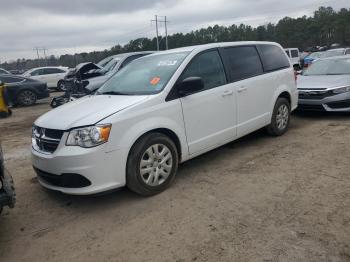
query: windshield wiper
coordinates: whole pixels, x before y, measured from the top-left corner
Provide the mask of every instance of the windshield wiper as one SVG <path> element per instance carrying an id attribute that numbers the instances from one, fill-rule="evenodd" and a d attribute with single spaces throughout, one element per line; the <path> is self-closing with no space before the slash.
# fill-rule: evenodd
<path id="1" fill-rule="evenodd" d="M 100 92 L 97 94 L 102 95 L 129 95 L 129 94 L 121 92 L 115 91 L 107 91 L 109 92 L 100 93 Z"/>

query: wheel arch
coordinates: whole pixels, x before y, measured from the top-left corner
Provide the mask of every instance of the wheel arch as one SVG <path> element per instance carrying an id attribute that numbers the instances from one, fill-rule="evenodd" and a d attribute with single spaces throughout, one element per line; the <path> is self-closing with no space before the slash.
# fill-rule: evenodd
<path id="1" fill-rule="evenodd" d="M 283 91 L 277 98 L 277 99 L 280 98 L 286 98 L 288 101 L 290 105 L 290 107 L 292 102 L 291 99 L 291 94 L 287 91 Z"/>
<path id="2" fill-rule="evenodd" d="M 175 132 L 168 128 L 154 128 L 144 133 L 137 138 L 134 142 L 130 148 L 128 154 L 128 158 L 132 149 L 138 141 L 140 141 L 142 138 L 151 133 L 159 133 L 163 134 L 171 139 L 174 143 L 177 149 L 179 160 L 179 162 L 181 162 L 182 156 L 182 150 L 181 143 L 179 137 Z"/>

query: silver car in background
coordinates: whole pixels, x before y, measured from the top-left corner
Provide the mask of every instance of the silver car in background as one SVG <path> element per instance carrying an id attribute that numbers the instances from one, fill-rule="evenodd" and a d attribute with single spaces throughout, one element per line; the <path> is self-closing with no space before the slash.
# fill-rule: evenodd
<path id="1" fill-rule="evenodd" d="M 334 57 L 320 59 L 316 61 L 298 77 L 297 85 L 299 94 L 298 110 L 327 111 L 335 111 L 350 112 L 350 55 Z"/>

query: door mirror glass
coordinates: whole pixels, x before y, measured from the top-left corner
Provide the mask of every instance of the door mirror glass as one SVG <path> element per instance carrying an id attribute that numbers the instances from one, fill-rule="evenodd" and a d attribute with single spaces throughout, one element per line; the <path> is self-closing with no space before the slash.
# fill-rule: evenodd
<path id="1" fill-rule="evenodd" d="M 180 96 L 184 96 L 189 95 L 202 90 L 204 89 L 204 82 L 202 78 L 200 77 L 188 77 L 181 82 L 178 87 L 178 92 Z"/>

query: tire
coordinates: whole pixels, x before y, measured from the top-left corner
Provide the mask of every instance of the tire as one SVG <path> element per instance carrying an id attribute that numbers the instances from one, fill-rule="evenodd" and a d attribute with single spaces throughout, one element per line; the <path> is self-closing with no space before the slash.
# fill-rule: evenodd
<path id="1" fill-rule="evenodd" d="M 267 131 L 270 135 L 275 136 L 280 136 L 287 132 L 287 131 L 289 127 L 291 111 L 291 107 L 289 101 L 285 98 L 281 97 L 279 98 L 278 98 L 274 107 L 273 113 L 270 125 L 267 126 Z"/>
<path id="2" fill-rule="evenodd" d="M 57 85 L 57 91 L 62 91 L 60 92 L 66 91 L 65 83 L 64 80 L 60 80 Z"/>
<path id="3" fill-rule="evenodd" d="M 30 106 L 35 104 L 37 100 L 37 96 L 34 91 L 28 90 L 22 90 L 24 91 L 20 91 L 17 96 L 17 101 L 19 105 L 24 106 Z"/>
<path id="4" fill-rule="evenodd" d="M 142 196 L 151 196 L 160 193 L 170 186 L 176 175 L 178 164 L 178 154 L 177 149 L 173 141 L 168 137 L 161 133 L 151 133 L 145 135 L 136 142 L 129 153 L 127 164 L 126 177 L 126 183 L 128 188 L 134 192 Z M 162 156 L 159 154 L 165 154 Z"/>

